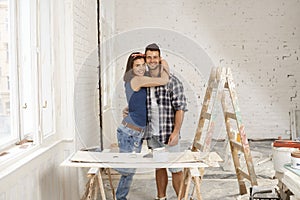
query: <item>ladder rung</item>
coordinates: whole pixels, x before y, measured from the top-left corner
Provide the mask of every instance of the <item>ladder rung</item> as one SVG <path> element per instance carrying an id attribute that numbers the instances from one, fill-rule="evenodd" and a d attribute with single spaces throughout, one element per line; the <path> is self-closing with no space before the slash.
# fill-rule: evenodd
<path id="1" fill-rule="evenodd" d="M 231 118 L 236 120 L 237 118 L 236 119 L 236 115 L 237 114 L 233 113 L 226 112 L 226 116 L 227 118 Z"/>
<path id="2" fill-rule="evenodd" d="M 211 118 L 211 114 L 209 113 L 204 113 L 203 116 L 204 119 L 210 120 Z"/>
<path id="3" fill-rule="evenodd" d="M 225 82 L 224 88 L 229 88 L 228 82 Z"/>
<path id="4" fill-rule="evenodd" d="M 251 181 L 250 176 L 239 167 L 237 168 L 238 174 L 239 172 L 242 176 L 250 181 Z"/>
<path id="5" fill-rule="evenodd" d="M 236 141 L 232 140 L 230 140 L 231 144 L 235 147 L 233 148 L 237 148 L 239 151 L 243 151 L 243 147 L 242 144 Z"/>
<path id="6" fill-rule="evenodd" d="M 193 147 L 198 148 L 196 149 L 202 150 L 203 149 L 203 145 L 197 142 L 196 141 L 193 145 Z"/>

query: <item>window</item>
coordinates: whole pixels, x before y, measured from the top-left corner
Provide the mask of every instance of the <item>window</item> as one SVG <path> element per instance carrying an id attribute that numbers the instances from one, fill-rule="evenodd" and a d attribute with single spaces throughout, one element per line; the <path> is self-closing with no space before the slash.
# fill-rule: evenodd
<path id="1" fill-rule="evenodd" d="M 42 90 L 41 91 L 42 113 L 42 122 L 43 136 L 45 137 L 52 134 L 54 130 L 54 124 L 53 95 L 53 71 L 52 62 L 53 64 L 52 57 L 53 54 L 52 49 L 52 42 L 51 11 L 52 11 L 51 6 L 50 0 L 40 0 L 40 7 L 41 13 L 40 20 L 40 28 L 39 32 L 40 44 L 40 56 L 41 76 L 41 86 Z"/>
<path id="2" fill-rule="evenodd" d="M 0 81 L 0 148 L 8 146 L 27 137 L 33 139 L 36 144 L 40 144 L 46 138 L 54 134 L 54 113 L 53 69 L 52 54 L 53 49 L 52 40 L 52 11 L 51 0 L 42 0 L 38 1 L 24 0 L 0 0 L 0 33 L 1 37 L 0 44 L 0 64 L 1 70 Z"/>
<path id="3" fill-rule="evenodd" d="M 9 5 L 8 0 L 4 1 L 0 1 L 0 36 L 1 34 L 0 43 L 0 73 L 1 71 L 0 78 L 0 144 L 12 138 L 11 129 L 11 114 L 8 109 L 5 108 L 10 104 L 11 92 L 9 88 L 9 83 L 7 77 L 11 76 L 10 75 L 10 64 L 7 59 L 9 38 L 9 33 L 7 27 L 8 27 Z"/>
<path id="4" fill-rule="evenodd" d="M 37 81 L 34 75 L 37 74 L 36 69 L 36 64 L 32 55 L 35 50 L 30 48 L 33 46 L 34 33 L 36 32 L 31 32 L 32 28 L 34 31 L 34 21 L 30 17 L 31 14 L 30 9 L 30 0 L 23 0 L 19 2 L 19 9 L 17 12 L 18 27 L 18 31 L 17 35 L 18 41 L 17 48 L 18 46 L 18 60 L 17 60 L 19 71 L 19 88 L 20 116 L 20 139 L 34 135 L 35 130 L 35 126 L 34 122 L 38 120 L 35 113 L 35 107 L 38 103 L 35 98 L 35 92 Z M 33 38 L 31 37 L 31 33 L 33 34 Z"/>

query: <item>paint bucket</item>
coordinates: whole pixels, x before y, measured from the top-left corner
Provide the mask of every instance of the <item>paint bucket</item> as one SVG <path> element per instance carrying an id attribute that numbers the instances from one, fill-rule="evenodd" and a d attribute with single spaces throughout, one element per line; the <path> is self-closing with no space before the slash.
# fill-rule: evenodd
<path id="1" fill-rule="evenodd" d="M 291 164 L 292 168 L 299 169 L 300 169 L 300 150 L 295 150 L 297 151 L 293 151 L 291 154 L 291 158 L 292 166 Z"/>
<path id="2" fill-rule="evenodd" d="M 291 152 L 292 152 L 296 150 L 295 148 L 283 147 L 274 147 L 274 145 L 272 150 L 273 156 L 273 161 L 274 169 L 278 172 L 279 172 L 283 173 L 285 168 L 284 169 L 284 164 L 285 164 L 291 163 Z"/>

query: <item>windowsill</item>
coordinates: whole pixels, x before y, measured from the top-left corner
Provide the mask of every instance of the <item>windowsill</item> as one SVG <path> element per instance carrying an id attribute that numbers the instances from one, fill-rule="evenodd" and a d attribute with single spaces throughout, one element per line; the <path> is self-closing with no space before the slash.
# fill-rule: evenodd
<path id="1" fill-rule="evenodd" d="M 73 139 L 62 139 L 64 140 L 49 141 L 42 145 L 34 145 L 32 142 L 28 142 L 21 145 L 17 145 L 7 150 L 7 154 L 0 156 L 0 180 L 4 177 L 16 170 L 24 165 L 53 147 L 63 142 L 73 142 Z"/>
<path id="2" fill-rule="evenodd" d="M 34 148 L 35 144 L 34 146 L 32 142 L 27 142 L 21 145 L 14 145 L 13 147 L 7 148 L 8 149 L 2 151 L 2 152 L 0 153 L 4 155 L 0 156 L 0 163 L 1 163 L 0 167 L 7 162 L 15 157 L 21 156 L 20 155 L 25 153 L 25 154 L 29 151 Z"/>

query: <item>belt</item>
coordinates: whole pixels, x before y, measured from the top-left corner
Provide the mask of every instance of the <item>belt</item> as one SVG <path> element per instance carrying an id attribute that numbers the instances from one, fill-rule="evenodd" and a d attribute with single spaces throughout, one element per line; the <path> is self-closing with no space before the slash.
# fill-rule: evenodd
<path id="1" fill-rule="evenodd" d="M 126 122 L 123 120 L 122 123 L 124 126 L 139 132 L 143 132 L 144 130 L 144 129 L 134 125 Z"/>

